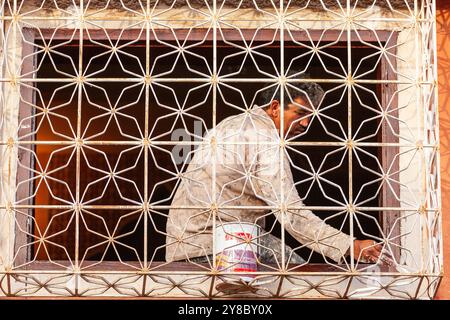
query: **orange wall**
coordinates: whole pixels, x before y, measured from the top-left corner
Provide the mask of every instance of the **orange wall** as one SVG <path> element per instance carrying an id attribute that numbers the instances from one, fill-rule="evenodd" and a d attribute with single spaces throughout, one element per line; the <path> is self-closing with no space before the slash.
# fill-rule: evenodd
<path id="1" fill-rule="evenodd" d="M 450 82 L 450 1 L 446 0 L 437 0 L 437 39 L 439 98 L 440 122 L 440 139 L 441 161 L 441 177 L 442 199 L 443 225 L 444 261 L 444 276 L 436 297 L 438 299 L 450 299 L 450 172 Z"/>

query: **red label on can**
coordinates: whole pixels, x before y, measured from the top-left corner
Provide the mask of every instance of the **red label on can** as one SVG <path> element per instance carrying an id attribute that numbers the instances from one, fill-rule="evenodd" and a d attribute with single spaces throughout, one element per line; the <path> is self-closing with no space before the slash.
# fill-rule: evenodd
<path id="1" fill-rule="evenodd" d="M 225 239 L 226 241 L 231 240 L 233 240 L 237 238 L 243 242 L 247 241 L 252 240 L 252 235 L 249 233 L 241 232 L 237 232 L 232 234 L 227 234 L 225 235 Z"/>

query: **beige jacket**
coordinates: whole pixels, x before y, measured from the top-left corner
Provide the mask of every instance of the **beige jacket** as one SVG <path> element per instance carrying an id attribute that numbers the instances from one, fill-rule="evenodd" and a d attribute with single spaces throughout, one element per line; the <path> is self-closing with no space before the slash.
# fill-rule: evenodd
<path id="1" fill-rule="evenodd" d="M 167 224 L 166 249 L 166 261 L 180 260 L 212 254 L 212 233 L 214 212 L 216 215 L 216 225 L 225 222 L 249 222 L 258 224 L 264 228 L 264 217 L 273 213 L 280 222 L 284 219 L 284 229 L 302 244 L 338 262 L 348 251 L 352 238 L 327 224 L 309 210 L 299 210 L 289 209 L 290 205 L 298 207 L 303 205 L 294 184 L 287 153 L 280 145 L 280 139 L 272 119 L 260 108 L 256 106 L 247 112 L 227 118 L 217 125 L 215 130 L 211 130 L 204 138 L 208 144 L 199 146 L 181 179 L 172 202 Z M 213 171 L 216 170 L 215 189 L 213 194 Z"/>

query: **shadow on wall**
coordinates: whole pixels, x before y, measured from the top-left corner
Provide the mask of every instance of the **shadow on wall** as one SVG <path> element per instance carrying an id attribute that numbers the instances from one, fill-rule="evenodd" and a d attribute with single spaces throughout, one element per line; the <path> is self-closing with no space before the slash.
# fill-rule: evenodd
<path id="1" fill-rule="evenodd" d="M 448 245 L 450 242 L 450 220 L 448 216 L 450 209 L 450 201 L 445 199 L 450 199 L 450 108 L 449 106 L 450 100 L 450 3 L 446 0 L 438 0 L 436 17 L 437 21 L 437 42 L 439 97 L 440 148 L 441 154 L 441 184 L 442 198 L 443 226 L 444 260 L 446 273 L 436 297 L 438 299 L 450 299 L 450 280 L 448 262 L 450 258 L 450 248 Z"/>

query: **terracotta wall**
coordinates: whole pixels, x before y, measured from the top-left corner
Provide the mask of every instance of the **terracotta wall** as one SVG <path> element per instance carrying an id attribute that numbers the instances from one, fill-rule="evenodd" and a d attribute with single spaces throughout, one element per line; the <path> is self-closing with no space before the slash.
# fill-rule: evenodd
<path id="1" fill-rule="evenodd" d="M 450 1 L 446 0 L 437 0 L 437 40 L 439 95 L 440 123 L 441 172 L 442 194 L 443 229 L 444 253 L 444 276 L 437 295 L 436 299 L 450 299 Z"/>

